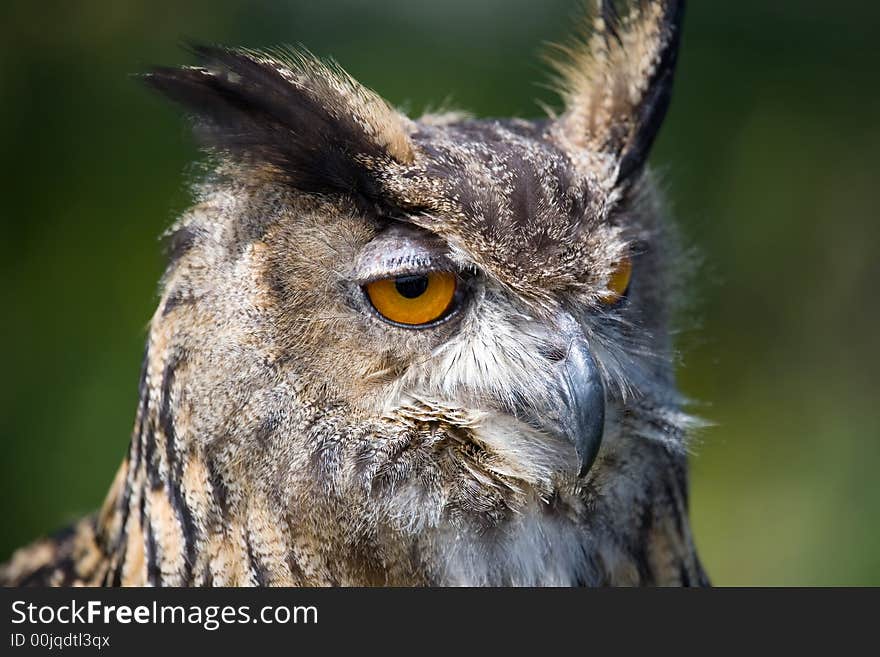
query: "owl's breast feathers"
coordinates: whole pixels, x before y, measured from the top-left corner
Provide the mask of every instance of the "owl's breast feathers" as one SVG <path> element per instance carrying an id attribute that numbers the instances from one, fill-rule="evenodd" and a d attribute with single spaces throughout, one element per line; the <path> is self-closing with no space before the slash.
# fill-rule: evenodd
<path id="1" fill-rule="evenodd" d="M 285 516 L 274 500 L 253 498 L 235 506 L 222 498 L 228 491 L 183 489 L 172 493 L 173 482 L 135 491 L 129 487 L 138 481 L 125 463 L 100 513 L 77 522 L 68 529 L 16 552 L 0 571 L 2 585 L 68 586 L 211 585 L 243 586 L 410 585 L 667 585 L 706 586 L 708 581 L 694 549 L 687 518 L 684 468 L 669 454 L 666 470 L 674 476 L 653 480 L 634 499 L 625 487 L 609 483 L 628 468 L 608 458 L 602 475 L 586 488 L 553 491 L 550 495 L 531 495 L 520 482 L 515 501 L 508 497 L 517 485 L 486 471 L 478 475 L 481 484 L 496 488 L 497 496 L 471 496 L 469 510 L 467 484 L 458 492 L 457 513 L 479 513 L 485 518 L 497 512 L 498 526 L 488 522 L 464 539 L 461 522 L 439 527 L 374 528 L 364 536 L 340 520 L 340 516 L 360 509 L 334 509 L 328 504 L 320 513 L 297 520 Z M 469 451 L 470 461 L 457 467 L 480 470 L 480 459 L 471 446 L 459 446 Z M 405 486 L 398 491 L 400 513 L 412 500 Z M 405 460 L 407 447 L 397 445 L 392 456 Z M 504 504 L 517 504 L 517 514 L 504 514 Z M 387 477 L 374 479 L 378 487 L 389 485 Z M 205 464 L 190 466 L 208 476 Z M 457 510 L 436 514 L 451 519 Z"/>

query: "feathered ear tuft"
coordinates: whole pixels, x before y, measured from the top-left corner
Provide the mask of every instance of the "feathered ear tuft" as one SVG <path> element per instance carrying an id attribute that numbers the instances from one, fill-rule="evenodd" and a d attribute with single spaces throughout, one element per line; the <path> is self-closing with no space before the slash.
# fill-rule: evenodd
<path id="1" fill-rule="evenodd" d="M 684 0 L 632 0 L 621 3 L 610 0 L 595 0 L 596 10 L 590 14 L 591 24 L 583 40 L 572 46 L 559 46 L 560 58 L 550 60 L 557 74 L 556 84 L 565 102 L 565 112 L 555 123 L 554 132 L 561 145 L 579 161 L 585 153 L 590 163 L 605 169 L 610 183 L 616 186 L 631 180 L 641 171 L 669 106 L 685 5 Z"/>
<path id="2" fill-rule="evenodd" d="M 379 197 L 376 173 L 389 164 L 413 162 L 414 152 L 408 134 L 408 120 L 375 94 L 359 84 L 337 66 L 325 64 L 310 54 L 302 52 L 260 52 L 197 46 L 193 48 L 201 63 L 199 67 L 157 68 L 145 76 L 147 83 L 187 109 L 196 119 L 196 132 L 204 146 L 255 165 L 272 167 L 287 178 L 296 188 L 309 193 L 342 193 L 358 195 L 374 201 Z"/>

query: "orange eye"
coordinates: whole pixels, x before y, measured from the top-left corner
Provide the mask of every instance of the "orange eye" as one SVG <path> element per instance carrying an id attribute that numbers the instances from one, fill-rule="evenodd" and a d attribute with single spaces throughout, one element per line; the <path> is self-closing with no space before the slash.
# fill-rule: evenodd
<path id="1" fill-rule="evenodd" d="M 373 306 L 380 315 L 392 323 L 409 326 L 418 326 L 428 324 L 442 318 L 451 310 L 457 287 L 457 279 L 454 273 L 437 271 L 421 275 L 410 275 L 378 280 L 365 285 L 366 292 Z"/>
<path id="2" fill-rule="evenodd" d="M 629 287 L 632 273 L 632 260 L 628 257 L 623 257 L 616 265 L 614 270 L 609 278 L 606 291 L 600 296 L 600 300 L 604 303 L 609 305 L 617 302 L 625 295 Z"/>

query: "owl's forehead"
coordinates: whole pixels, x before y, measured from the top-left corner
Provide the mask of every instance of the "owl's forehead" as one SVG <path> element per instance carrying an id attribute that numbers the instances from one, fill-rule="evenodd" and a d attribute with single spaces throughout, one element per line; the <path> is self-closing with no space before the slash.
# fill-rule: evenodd
<path id="1" fill-rule="evenodd" d="M 573 166 L 568 156 L 546 137 L 545 122 L 531 122 L 519 120 L 499 121 L 479 121 L 473 120 L 441 127 L 423 126 L 412 136 L 418 150 L 415 170 L 403 174 L 418 179 L 421 175 L 434 182 L 439 201 L 458 206 L 458 210 L 474 219 L 501 223 L 524 239 L 546 232 L 551 226 L 558 230 L 580 223 L 589 210 L 590 192 L 589 185 Z"/>
<path id="2" fill-rule="evenodd" d="M 495 277 L 514 288 L 545 291 L 584 283 L 585 266 L 589 259 L 589 244 L 601 222 L 605 202 L 597 185 L 571 163 L 570 157 L 550 140 L 546 122 L 517 120 L 467 121 L 439 126 L 418 124 L 412 137 L 416 155 L 411 165 L 394 169 L 383 181 L 395 201 L 411 210 L 410 220 L 450 241 Z"/>

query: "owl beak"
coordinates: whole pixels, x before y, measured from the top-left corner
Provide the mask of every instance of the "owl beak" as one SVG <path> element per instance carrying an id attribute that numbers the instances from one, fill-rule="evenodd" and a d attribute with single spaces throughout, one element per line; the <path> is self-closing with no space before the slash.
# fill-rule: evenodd
<path id="1" fill-rule="evenodd" d="M 566 356 L 560 364 L 561 368 L 558 374 L 559 406 L 556 419 L 559 425 L 558 429 L 575 447 L 579 465 L 578 476 L 582 477 L 589 471 L 598 453 L 603 438 L 605 413 L 605 391 L 595 359 L 587 344 L 582 332 L 578 329 L 577 333 L 571 337 Z"/>
<path id="2" fill-rule="evenodd" d="M 573 317 L 565 313 L 555 323 L 555 335 L 563 339 L 560 350 L 554 350 L 552 379 L 546 382 L 548 395 L 536 404 L 528 401 L 530 395 L 524 394 L 521 401 L 510 408 L 515 416 L 544 431 L 568 442 L 574 446 L 577 457 L 578 477 L 582 477 L 589 471 L 597 456 L 603 438 L 605 419 L 605 390 L 597 363 L 581 327 Z"/>

